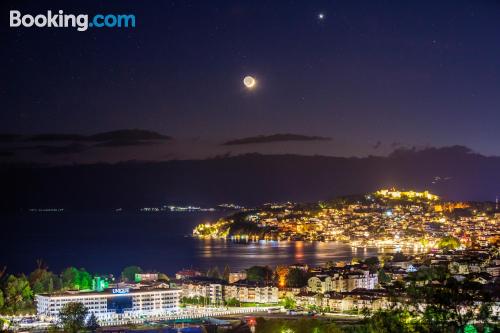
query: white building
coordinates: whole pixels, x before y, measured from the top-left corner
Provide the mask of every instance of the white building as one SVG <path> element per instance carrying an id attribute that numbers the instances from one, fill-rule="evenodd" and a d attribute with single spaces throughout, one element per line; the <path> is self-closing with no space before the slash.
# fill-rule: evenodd
<path id="1" fill-rule="evenodd" d="M 308 283 L 308 290 L 314 293 L 324 293 L 332 291 L 341 292 L 347 292 L 356 289 L 375 289 L 378 284 L 378 275 L 375 273 L 371 273 L 368 271 L 351 271 L 353 272 L 341 273 L 335 273 L 332 275 L 319 275 L 309 278 Z"/>
<path id="2" fill-rule="evenodd" d="M 136 283 L 137 282 L 153 282 L 158 280 L 159 278 L 159 274 L 157 273 L 136 273 L 134 277 Z"/>
<path id="3" fill-rule="evenodd" d="M 192 298 L 199 297 L 203 297 L 207 301 L 207 305 L 219 305 L 223 303 L 223 286 L 219 283 L 215 283 L 203 282 L 197 281 L 199 282 L 187 282 L 183 283 L 182 288 L 182 297 Z"/>
<path id="4" fill-rule="evenodd" d="M 245 272 L 232 272 L 229 274 L 229 278 L 228 282 L 230 283 L 234 283 L 241 280 L 245 280 L 247 277 L 247 273 Z"/>
<path id="5" fill-rule="evenodd" d="M 108 289 L 102 292 L 67 292 L 56 294 L 39 294 L 35 297 L 38 315 L 42 320 L 53 321 L 58 321 L 59 312 L 64 305 L 71 302 L 75 302 L 82 303 L 88 310 L 89 314 L 94 313 L 98 320 L 103 322 L 117 320 L 150 317 L 156 317 L 173 313 L 178 311 L 181 290 L 175 289 L 140 289 L 116 288 L 114 289 Z"/>
<path id="6" fill-rule="evenodd" d="M 239 284 L 233 284 L 229 285 L 224 285 L 224 297 L 226 301 L 231 299 L 235 299 L 240 302 L 252 302 L 264 304 L 267 303 L 279 303 L 279 295 L 278 288 L 273 286 L 259 286 Z"/>

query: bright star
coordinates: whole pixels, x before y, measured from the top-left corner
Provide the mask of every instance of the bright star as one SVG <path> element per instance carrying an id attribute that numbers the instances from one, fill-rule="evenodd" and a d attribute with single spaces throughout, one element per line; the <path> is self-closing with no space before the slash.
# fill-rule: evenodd
<path id="1" fill-rule="evenodd" d="M 318 19 L 323 20 L 325 17 L 326 16 L 322 13 L 319 13 L 318 15 Z"/>

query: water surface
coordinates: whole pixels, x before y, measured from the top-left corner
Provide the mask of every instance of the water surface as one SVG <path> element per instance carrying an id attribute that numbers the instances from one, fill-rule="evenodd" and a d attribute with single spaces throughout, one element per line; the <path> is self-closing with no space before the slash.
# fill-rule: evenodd
<path id="1" fill-rule="evenodd" d="M 138 265 L 147 270 L 155 270 L 171 274 L 183 268 L 191 268 L 206 269 L 212 266 L 218 266 L 221 271 L 227 263 L 234 272 L 255 265 L 269 265 L 273 267 L 279 264 L 306 263 L 313 265 L 319 265 L 331 260 L 337 261 L 357 257 L 361 258 L 377 255 L 377 248 L 355 249 L 346 244 L 330 242 L 291 242 L 263 241 L 245 244 L 221 240 L 204 240 L 188 237 L 196 224 L 215 220 L 224 214 L 218 213 L 166 213 L 110 212 L 88 213 L 63 212 L 61 213 L 26 213 L 0 216 L 8 231 L 1 253 L 0 266 L 7 265 L 9 272 L 30 271 L 35 267 L 37 259 L 41 259 L 48 264 L 49 268 L 57 272 L 68 266 L 84 267 L 91 272 L 118 274 L 126 265 Z"/>

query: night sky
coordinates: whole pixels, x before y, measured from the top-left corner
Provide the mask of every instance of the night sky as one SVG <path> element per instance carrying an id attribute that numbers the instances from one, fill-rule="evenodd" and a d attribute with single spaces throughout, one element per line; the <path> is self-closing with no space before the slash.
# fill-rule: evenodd
<path id="1" fill-rule="evenodd" d="M 0 106 L 0 132 L 28 134 L 43 133 L 78 133 L 87 134 L 124 128 L 143 128 L 181 139 L 223 140 L 263 134 L 292 133 L 330 137 L 333 142 L 358 142 L 349 155 L 362 155 L 382 145 L 387 150 L 399 145 L 442 146 L 460 144 L 486 155 L 500 155 L 500 3 L 496 1 L 277 1 L 126 1 L 74 2 L 8 1 L 2 3 Z M 37 14 L 62 9 L 67 13 L 101 13 L 136 14 L 136 29 L 91 29 L 83 33 L 73 29 L 9 28 L 8 18 L 10 9 L 18 9 L 24 14 Z M 256 89 L 248 91 L 241 82 L 246 75 L 252 75 L 259 81 Z"/>

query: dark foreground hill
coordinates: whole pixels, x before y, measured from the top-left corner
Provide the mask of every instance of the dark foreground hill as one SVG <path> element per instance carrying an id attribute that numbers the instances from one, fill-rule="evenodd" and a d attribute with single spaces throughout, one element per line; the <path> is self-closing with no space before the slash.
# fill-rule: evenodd
<path id="1" fill-rule="evenodd" d="M 418 190 L 428 189 L 448 199 L 465 200 L 494 200 L 496 195 L 500 194 L 500 157 L 487 157 L 473 153 L 463 147 L 431 148 L 419 151 L 411 150 L 399 150 L 386 157 L 345 158 L 337 157 L 282 155 L 263 155 L 255 154 L 211 159 L 159 162 L 131 162 L 115 164 L 103 164 L 51 167 L 8 165 L 0 166 L 1 196 L 0 210 L 58 207 L 69 209 L 92 209 L 131 208 L 160 205 L 167 203 L 210 205 L 229 202 L 252 205 L 270 201 L 312 201 L 328 199 L 338 195 L 365 193 L 383 187 L 412 188 Z"/>

